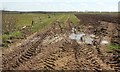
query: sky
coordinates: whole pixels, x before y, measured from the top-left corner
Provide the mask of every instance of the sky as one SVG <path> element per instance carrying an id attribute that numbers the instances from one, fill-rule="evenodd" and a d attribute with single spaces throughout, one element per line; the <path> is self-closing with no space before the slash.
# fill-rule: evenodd
<path id="1" fill-rule="evenodd" d="M 118 3 L 119 3 L 120 0 L 0 0 L 0 9 L 4 10 L 17 11 L 99 11 L 103 12 L 101 11 L 117 12 L 119 7 Z"/>

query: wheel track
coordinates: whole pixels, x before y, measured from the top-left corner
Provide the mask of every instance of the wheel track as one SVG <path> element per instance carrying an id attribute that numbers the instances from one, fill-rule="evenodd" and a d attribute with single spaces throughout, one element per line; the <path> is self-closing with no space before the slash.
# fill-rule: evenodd
<path id="1" fill-rule="evenodd" d="M 29 49 L 22 55 L 16 59 L 15 63 L 16 64 L 11 66 L 14 68 L 15 68 L 19 66 L 19 65 L 23 63 L 29 59 L 33 56 L 35 55 L 36 49 L 35 48 L 31 48 Z"/>
<path id="2" fill-rule="evenodd" d="M 73 41 L 72 45 L 73 43 L 73 48 L 75 60 L 76 61 L 77 69 L 80 69 L 81 65 L 79 63 L 78 58 L 80 54 L 79 49 L 80 51 L 81 46 L 75 41 Z"/>
<path id="3" fill-rule="evenodd" d="M 34 44 L 32 44 L 32 46 L 23 52 L 21 52 L 21 54 L 14 58 L 11 61 L 9 61 L 9 63 L 7 65 L 4 65 L 8 67 L 5 67 L 4 69 L 15 69 L 25 62 L 27 61 L 36 55 L 37 53 L 40 52 L 40 48 L 38 49 L 38 45 L 40 45 L 43 39 L 44 39 L 49 31 L 50 30 L 46 31 L 46 33 L 42 33 L 40 36 L 41 36 L 40 40 L 34 43 Z M 38 50 L 39 50 L 39 51 Z"/>
<path id="4" fill-rule="evenodd" d="M 78 67 L 84 66 L 85 68 L 84 69 L 86 68 L 89 69 L 87 66 L 89 65 L 89 66 L 92 66 L 92 64 L 95 64 L 96 67 L 98 67 L 99 66 L 95 59 L 93 58 L 94 57 L 94 51 L 90 48 L 85 47 L 84 48 L 81 45 L 80 48 L 79 48 L 80 50 L 77 49 L 75 53 L 75 59 L 76 59 L 76 61 L 78 63 L 77 65 L 78 65 Z M 92 63 L 92 64 L 88 64 L 88 63 L 87 64 L 81 64 L 79 63 L 78 57 L 82 57 L 80 55 L 83 53 L 84 56 L 89 63 L 89 60 L 91 60 L 90 62 Z M 86 66 L 87 65 L 87 66 Z"/>
<path id="5" fill-rule="evenodd" d="M 109 62 L 108 62 L 111 67 L 115 69 L 114 70 L 119 72 L 120 70 L 120 50 L 116 50 L 118 49 L 112 51 L 113 55 L 112 56 L 108 56 L 110 57 Z"/>
<path id="6" fill-rule="evenodd" d="M 87 51 L 86 49 L 85 55 L 86 54 L 88 58 L 87 59 L 91 61 L 91 63 L 95 65 L 96 69 L 97 67 L 99 70 L 100 67 L 98 66 L 101 66 L 99 64 L 94 57 L 95 56 L 93 51 L 90 47 Z M 99 67 L 99 68 L 98 68 L 98 67 Z"/>
<path id="7" fill-rule="evenodd" d="M 50 32 L 51 31 L 51 27 L 54 27 L 52 25 L 46 30 L 45 31 L 41 32 L 41 34 L 38 34 L 36 36 L 40 36 L 41 38 L 35 42 L 31 43 L 30 48 L 29 49 L 25 50 L 24 49 L 22 51 L 20 50 L 20 51 L 18 51 L 19 52 L 19 56 L 18 53 L 16 52 L 16 53 L 13 53 L 11 55 L 13 58 L 11 58 L 9 59 L 9 57 L 6 59 L 6 56 L 5 59 L 4 59 L 5 61 L 3 61 L 4 62 L 3 67 L 4 69 L 11 69 L 11 68 L 14 69 L 16 68 L 25 62 L 27 61 L 37 54 L 37 53 L 40 52 L 40 49 L 38 49 L 38 45 L 40 45 L 43 39 L 44 40 L 44 39 L 47 35 L 50 35 L 51 32 Z M 13 54 L 18 54 L 13 56 Z M 39 50 L 38 52 L 36 51 Z M 22 46 L 24 48 L 24 46 Z M 14 57 L 14 56 L 16 56 Z M 26 46 L 25 47 L 26 47 Z M 21 48 L 20 48 L 21 49 Z M 6 55 L 7 56 L 7 55 Z M 9 60 L 8 59 L 9 59 Z"/>
<path id="8" fill-rule="evenodd" d="M 60 48 L 61 49 L 57 51 L 52 53 L 53 54 L 49 54 L 51 55 L 49 56 L 43 61 L 44 65 L 44 69 L 47 70 L 45 69 L 50 70 L 60 69 L 58 68 L 59 66 L 59 64 L 55 63 L 61 60 L 63 59 L 61 58 L 63 58 L 69 54 L 70 55 L 72 54 L 68 53 L 69 52 L 65 50 L 65 51 Z M 66 48 L 66 45 L 63 46 L 64 42 L 63 41 L 62 47 L 65 48 Z M 61 67 L 61 66 L 60 65 L 60 67 Z"/>
<path id="9" fill-rule="evenodd" d="M 52 70 L 50 69 L 54 70 L 55 63 L 54 65 L 54 63 L 57 59 L 57 55 L 56 57 L 53 53 L 51 56 L 50 54 L 50 58 L 49 56 L 44 62 L 44 66 L 45 64 L 44 68 L 47 69 L 49 69 Z"/>
<path id="10" fill-rule="evenodd" d="M 55 66 L 55 61 L 56 61 L 63 57 L 62 54 L 64 53 L 62 51 L 59 51 L 55 52 L 51 54 L 50 55 L 50 56 L 43 61 L 44 65 L 45 65 L 44 68 L 44 69 L 51 70 L 55 70 L 56 64 Z"/>
<path id="11" fill-rule="evenodd" d="M 85 45 L 84 47 L 81 48 L 81 51 L 85 56 L 87 61 L 87 60 L 92 64 L 90 64 L 92 66 L 93 69 L 97 71 L 98 70 L 104 69 L 104 67 L 102 67 L 103 65 L 102 64 L 104 64 L 106 66 L 106 63 L 103 63 L 102 60 L 95 55 L 94 50 L 90 46 L 87 46 Z M 102 63 L 101 62 L 102 62 Z M 109 68 L 109 67 L 108 68 Z"/>

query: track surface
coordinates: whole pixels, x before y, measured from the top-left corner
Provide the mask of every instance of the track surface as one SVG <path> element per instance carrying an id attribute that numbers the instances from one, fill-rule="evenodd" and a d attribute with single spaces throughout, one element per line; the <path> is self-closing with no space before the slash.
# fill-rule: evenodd
<path id="1" fill-rule="evenodd" d="M 61 30 L 61 27 L 57 24 L 59 23 L 55 23 L 52 25 L 47 29 L 39 33 L 37 33 L 30 38 L 26 39 L 24 42 L 17 46 L 7 50 L 8 49 L 4 49 L 3 52 L 3 70 L 63 70 L 97 70 L 95 71 L 102 70 L 114 70 L 115 67 L 111 67 L 111 64 L 106 62 L 104 58 L 102 60 L 101 55 L 104 57 L 104 55 L 98 53 L 98 50 L 91 45 L 83 44 L 79 44 L 75 41 L 68 38 L 69 30 L 71 26 L 70 25 L 68 20 L 67 18 L 66 24 L 69 24 L 69 25 L 68 29 L 67 27 Z"/>

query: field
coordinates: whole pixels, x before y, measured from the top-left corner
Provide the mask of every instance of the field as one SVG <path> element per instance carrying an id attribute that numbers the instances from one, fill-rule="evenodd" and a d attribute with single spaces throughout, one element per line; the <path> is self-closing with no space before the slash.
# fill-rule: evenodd
<path id="1" fill-rule="evenodd" d="M 3 34 L 1 37 L 3 40 L 2 48 L 3 52 L 2 55 L 3 61 L 3 65 L 2 63 L 3 70 L 96 70 L 94 71 L 108 70 L 119 71 L 120 69 L 120 65 L 119 67 L 120 61 L 120 57 L 119 59 L 120 51 L 120 42 L 119 33 L 120 29 L 119 20 L 116 14 L 112 13 L 108 14 L 100 13 L 3 13 Z"/>
<path id="2" fill-rule="evenodd" d="M 3 14 L 3 34 L 4 35 L 0 36 L 3 40 L 3 44 L 2 45 L 3 47 L 7 47 L 11 44 L 15 42 L 16 42 L 16 38 L 18 42 L 18 40 L 25 38 L 30 35 L 36 32 L 41 30 L 47 26 L 53 23 L 58 20 L 58 21 L 62 23 L 61 24 L 63 27 L 66 20 L 67 20 L 69 16 L 71 16 L 70 20 L 75 24 L 78 22 L 75 19 L 77 18 L 72 14 L 67 14 L 61 13 L 63 14 L 58 13 L 54 14 L 55 13 L 51 14 L 43 14 L 45 13 L 37 14 L 32 13 L 26 14 L 27 13 L 19 14 L 20 13 L 16 14 L 12 13 L 14 14 Z"/>

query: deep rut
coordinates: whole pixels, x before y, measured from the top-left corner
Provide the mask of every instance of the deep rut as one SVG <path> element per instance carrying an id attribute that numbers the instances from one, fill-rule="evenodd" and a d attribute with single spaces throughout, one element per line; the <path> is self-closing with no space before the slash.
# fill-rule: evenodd
<path id="1" fill-rule="evenodd" d="M 85 55 L 86 61 L 87 59 L 90 63 L 90 67 L 91 65 L 92 69 L 96 70 L 100 70 L 104 69 L 108 70 L 111 69 L 110 66 L 105 63 L 96 55 L 95 56 L 95 52 L 94 49 L 90 46 L 84 45 L 86 46 L 81 47 L 80 52 L 83 53 L 84 57 Z"/>
<path id="2" fill-rule="evenodd" d="M 23 63 L 29 59 L 33 56 L 35 55 L 36 49 L 35 48 L 31 48 L 28 50 L 22 55 L 18 58 L 16 60 L 14 65 L 11 66 L 14 68 L 15 68 L 19 66 L 19 65 Z"/>
<path id="3" fill-rule="evenodd" d="M 55 55 L 57 54 L 52 54 L 51 56 L 50 54 L 50 58 L 49 56 L 44 62 L 44 66 L 45 64 L 44 68 L 46 69 L 50 69 L 54 70 L 55 64 L 54 65 L 55 62 L 58 58 L 59 57 Z"/>
<path id="4" fill-rule="evenodd" d="M 4 67 L 5 71 L 7 69 L 8 70 L 9 68 L 9 70 L 13 69 L 13 70 L 20 66 L 21 65 L 25 62 L 27 61 L 40 52 L 40 48 L 37 47 L 40 46 L 40 45 L 42 41 L 46 36 L 49 31 L 49 29 L 46 33 L 40 34 L 40 38 L 41 36 L 40 40 L 39 40 L 33 44 L 32 43 L 31 47 L 26 50 L 20 53 L 22 54 L 18 55 L 12 59 L 10 59 L 12 60 L 8 62 L 10 63 L 5 64 Z"/>

